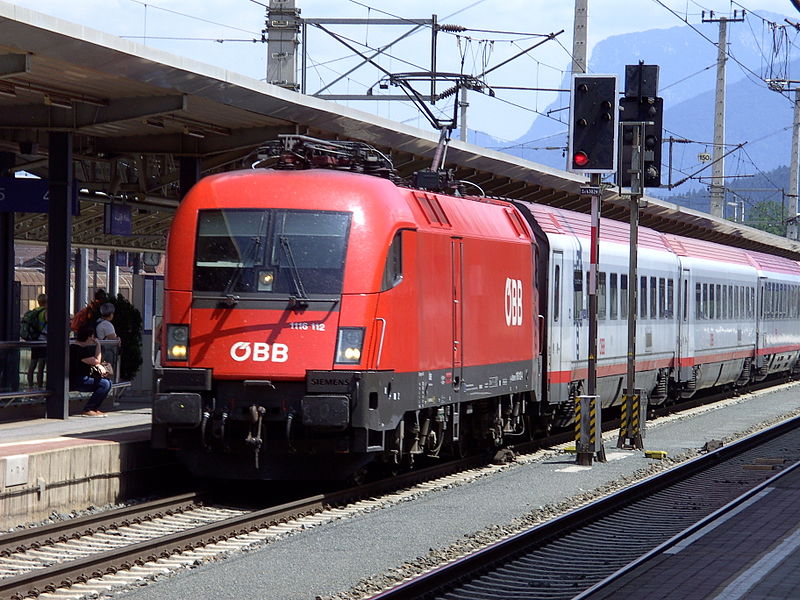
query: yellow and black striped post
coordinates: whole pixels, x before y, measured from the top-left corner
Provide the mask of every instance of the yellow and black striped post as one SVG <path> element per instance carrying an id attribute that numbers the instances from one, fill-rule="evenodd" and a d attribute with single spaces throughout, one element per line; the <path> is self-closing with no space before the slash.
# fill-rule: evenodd
<path id="1" fill-rule="evenodd" d="M 643 389 L 635 389 L 632 394 L 625 390 L 621 407 L 621 416 L 619 433 L 617 445 L 618 448 L 635 449 L 643 449 L 643 439 L 645 434 L 646 422 L 647 397 Z"/>
<path id="2" fill-rule="evenodd" d="M 598 396 L 585 396 L 576 397 L 575 408 L 575 431 L 576 453 L 576 463 L 583 466 L 591 466 L 594 454 L 599 462 L 606 462 L 602 436 L 602 427 L 601 408 Z"/>

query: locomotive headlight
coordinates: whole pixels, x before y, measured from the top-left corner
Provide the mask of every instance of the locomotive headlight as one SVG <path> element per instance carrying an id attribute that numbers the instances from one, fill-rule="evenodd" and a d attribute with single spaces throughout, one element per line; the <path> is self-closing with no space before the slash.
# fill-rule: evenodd
<path id="1" fill-rule="evenodd" d="M 273 290 L 274 275 L 273 271 L 267 270 L 263 270 L 258 272 L 258 278 L 257 291 L 266 291 L 268 292 Z"/>
<path id="2" fill-rule="evenodd" d="M 175 361 L 184 361 L 188 360 L 189 330 L 189 325 L 169 324 L 167 327 L 167 337 L 166 341 L 167 353 L 167 359 Z"/>
<path id="3" fill-rule="evenodd" d="M 362 349 L 364 334 L 364 328 L 341 327 L 338 332 L 335 363 L 340 364 L 358 364 L 361 359 Z"/>

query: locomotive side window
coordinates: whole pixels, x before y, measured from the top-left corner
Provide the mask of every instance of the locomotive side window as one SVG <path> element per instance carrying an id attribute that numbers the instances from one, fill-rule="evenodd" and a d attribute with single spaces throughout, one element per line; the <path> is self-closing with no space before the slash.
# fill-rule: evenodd
<path id="1" fill-rule="evenodd" d="M 395 235 L 390 245 L 382 277 L 381 291 L 386 291 L 393 288 L 401 282 L 403 278 L 402 263 L 402 232 L 398 231 Z"/>
<path id="2" fill-rule="evenodd" d="M 620 277 L 620 319 L 628 319 L 628 276 L 623 274 Z"/>
<path id="3" fill-rule="evenodd" d="M 610 294 L 609 301 L 609 318 L 615 321 L 618 317 L 618 275 L 612 272 L 609 276 L 609 290 Z"/>
<path id="4" fill-rule="evenodd" d="M 203 210 L 199 211 L 194 274 L 194 290 L 202 292 L 271 294 L 299 296 L 305 293 L 341 294 L 344 269 L 344 262 L 351 217 L 350 213 L 328 211 L 231 209 L 227 210 Z"/>

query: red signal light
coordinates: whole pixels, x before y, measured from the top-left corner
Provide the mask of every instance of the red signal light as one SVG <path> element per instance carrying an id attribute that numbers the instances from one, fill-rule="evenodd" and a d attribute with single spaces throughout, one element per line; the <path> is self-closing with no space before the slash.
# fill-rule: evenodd
<path id="1" fill-rule="evenodd" d="M 579 151 L 574 153 L 572 161 L 576 167 L 583 167 L 587 165 L 589 161 L 588 155 L 583 151 Z"/>

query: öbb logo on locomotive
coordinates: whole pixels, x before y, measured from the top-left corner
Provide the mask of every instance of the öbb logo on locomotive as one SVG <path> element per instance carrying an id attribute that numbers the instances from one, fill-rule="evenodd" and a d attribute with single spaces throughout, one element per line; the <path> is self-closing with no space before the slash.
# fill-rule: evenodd
<path id="1" fill-rule="evenodd" d="M 230 355 L 232 359 L 238 362 L 244 362 L 251 358 L 255 362 L 271 362 L 282 363 L 288 361 L 288 346 L 284 344 L 271 344 L 260 342 L 235 342 L 230 349 Z"/>
<path id="2" fill-rule="evenodd" d="M 522 326 L 523 320 L 523 309 L 522 300 L 523 292 L 521 280 L 517 279 L 507 278 L 505 285 L 505 317 L 507 326 Z"/>

